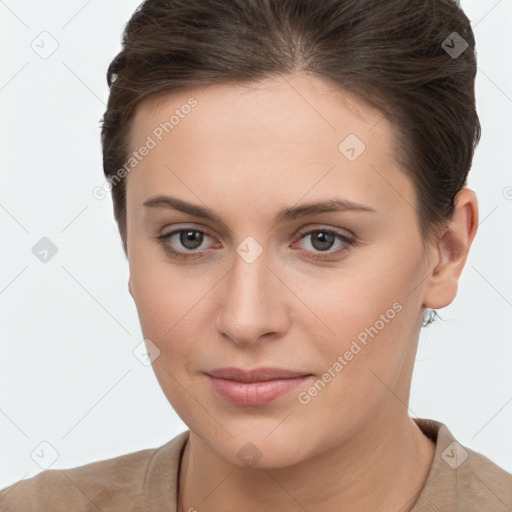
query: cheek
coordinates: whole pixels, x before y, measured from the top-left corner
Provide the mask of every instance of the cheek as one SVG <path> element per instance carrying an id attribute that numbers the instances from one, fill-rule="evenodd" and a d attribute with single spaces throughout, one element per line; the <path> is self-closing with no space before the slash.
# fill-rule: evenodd
<path id="1" fill-rule="evenodd" d="M 194 281 L 184 279 L 176 266 L 174 271 L 172 266 L 161 254 L 161 249 L 153 247 L 148 243 L 142 241 L 131 249 L 129 262 L 130 270 L 130 278 L 133 294 L 133 298 L 136 304 L 143 330 L 151 331 L 154 336 L 158 332 L 160 336 L 170 328 L 176 322 L 178 318 L 186 313 L 185 308 L 187 302 L 187 295 L 194 295 L 193 285 Z"/>
<path id="2" fill-rule="evenodd" d="M 144 338 L 152 341 L 159 349 L 159 355 L 152 363 L 153 370 L 163 392 L 178 414 L 183 418 L 191 406 L 190 396 L 185 390 L 190 388 L 189 374 L 195 366 L 197 355 L 202 353 L 200 342 L 194 317 L 201 306 L 197 301 L 205 294 L 195 289 L 193 283 L 176 278 L 172 283 L 160 277 L 154 266 L 150 270 L 142 272 L 138 269 L 133 274 L 136 292 L 135 301 Z"/>
<path id="3" fill-rule="evenodd" d="M 335 280 L 323 280 L 318 288 L 318 292 L 305 297 L 305 301 L 316 315 L 313 327 L 309 316 L 302 329 L 310 329 L 310 339 L 315 341 L 315 350 L 321 357 L 325 371 L 337 363 L 337 384 L 332 387 L 350 391 L 354 395 L 368 393 L 381 377 L 384 382 L 394 382 L 412 342 L 420 304 L 410 292 L 420 274 L 419 265 L 412 254 L 408 257 L 398 254 L 392 248 L 384 249 L 377 256 L 369 258 L 358 267 L 354 266 Z"/>
<path id="4" fill-rule="evenodd" d="M 354 396 L 366 394 L 375 383 L 376 376 L 368 369 L 372 369 L 386 381 L 399 371 L 404 352 L 407 348 L 406 337 L 408 330 L 409 320 L 402 301 L 394 300 L 395 295 L 386 293 L 387 289 L 380 289 L 374 286 L 370 293 L 349 294 L 350 288 L 346 289 L 348 295 L 325 302 L 331 305 L 323 310 L 324 321 L 334 333 L 325 337 L 323 347 L 317 345 L 317 350 L 323 352 L 324 372 L 331 368 L 342 377 L 337 379 L 340 387 Z"/>
<path id="5" fill-rule="evenodd" d="M 333 425 L 343 424 L 345 431 L 357 430 L 358 426 L 379 412 L 388 400 L 400 395 L 399 381 L 407 355 L 415 347 L 410 337 L 412 320 L 415 316 L 414 308 L 405 304 L 403 295 L 393 293 L 388 286 L 375 286 L 364 289 L 347 286 L 342 291 L 332 292 L 317 305 L 323 304 L 323 319 L 336 334 L 325 334 L 320 338 L 312 331 L 309 337 L 318 357 L 317 371 L 318 379 L 312 387 L 304 389 L 300 402 L 309 418 L 324 418 L 328 409 Z"/>
<path id="6" fill-rule="evenodd" d="M 381 261 L 378 265 L 372 265 L 367 262 L 362 263 L 338 274 L 332 273 L 332 278 L 323 280 L 316 283 L 303 284 L 302 290 L 311 289 L 315 292 L 305 292 L 304 300 L 326 327 L 325 332 L 329 332 L 334 337 L 345 340 L 352 339 L 372 326 L 377 322 L 382 332 L 389 329 L 382 329 L 381 314 L 386 326 L 390 323 L 395 323 L 396 311 L 400 306 L 392 307 L 396 302 L 404 306 L 405 301 L 410 300 L 406 295 L 410 289 L 410 276 L 413 272 L 404 265 L 388 266 Z"/>
<path id="7" fill-rule="evenodd" d="M 160 349 L 160 356 L 153 364 L 155 372 L 163 372 L 163 367 L 174 372 L 185 373 L 194 363 L 194 357 L 203 352 L 200 348 L 199 317 L 204 318 L 214 314 L 204 310 L 208 306 L 209 294 L 219 277 L 205 273 L 201 276 L 192 276 L 181 267 L 172 265 L 162 258 L 146 258 L 141 254 L 130 262 L 130 270 L 134 299 L 137 309 L 142 332 L 145 338 L 149 339 Z"/>
<path id="8" fill-rule="evenodd" d="M 204 281 L 202 285 L 193 280 L 184 280 L 178 279 L 171 281 L 145 274 L 135 286 L 136 290 L 135 300 L 143 333 L 158 345 L 163 344 L 162 350 L 166 349 L 165 345 L 176 339 L 183 341 L 193 337 L 193 319 L 201 307 L 200 302 L 206 300 Z M 184 343 L 179 344 L 175 345 L 183 347 Z"/>

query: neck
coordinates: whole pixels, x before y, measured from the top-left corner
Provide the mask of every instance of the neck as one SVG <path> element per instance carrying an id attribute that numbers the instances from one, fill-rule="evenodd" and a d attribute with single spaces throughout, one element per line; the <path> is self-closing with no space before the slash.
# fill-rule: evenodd
<path id="1" fill-rule="evenodd" d="M 291 466 L 268 469 L 242 467 L 231 464 L 217 454 L 192 432 L 185 448 L 180 471 L 177 512 L 186 512 L 193 509 L 216 512 L 241 508 L 248 512 L 281 508 L 294 512 L 321 508 L 325 512 L 338 511 L 342 503 L 344 512 L 385 512 L 410 512 L 423 487 L 432 463 L 435 449 L 435 443 L 425 436 L 416 424 L 402 409 L 399 417 L 394 410 L 373 421 L 362 430 L 341 444 Z"/>

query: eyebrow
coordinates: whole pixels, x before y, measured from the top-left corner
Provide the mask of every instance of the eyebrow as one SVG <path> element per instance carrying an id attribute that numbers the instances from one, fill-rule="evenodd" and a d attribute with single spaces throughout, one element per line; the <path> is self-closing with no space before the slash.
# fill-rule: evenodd
<path id="1" fill-rule="evenodd" d="M 311 215 L 322 213 L 349 211 L 377 212 L 370 207 L 341 198 L 332 198 L 325 200 L 316 202 L 312 202 L 297 206 L 286 208 L 278 212 L 275 217 L 275 223 L 280 223 Z M 197 205 L 169 196 L 159 195 L 148 199 L 142 204 L 146 207 L 160 209 L 170 209 L 180 211 L 190 215 L 215 221 L 224 226 L 226 226 L 225 222 L 213 211 L 210 208 Z"/>

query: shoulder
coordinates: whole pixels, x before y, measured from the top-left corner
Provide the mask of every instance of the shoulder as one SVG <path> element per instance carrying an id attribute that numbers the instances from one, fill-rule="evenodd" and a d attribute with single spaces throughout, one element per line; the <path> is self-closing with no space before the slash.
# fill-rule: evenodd
<path id="1" fill-rule="evenodd" d="M 177 450 L 185 444 L 184 432 L 161 447 L 147 449 L 99 461 L 68 469 L 47 469 L 31 478 L 19 481 L 5 488 L 0 491 L 0 511 L 5 512 L 23 511 L 27 512 L 67 512 L 71 510 L 84 512 L 101 510 L 105 512 L 119 510 L 127 512 L 144 510 L 148 475 L 155 471 L 155 460 L 164 465 L 168 460 L 176 461 Z"/>
<path id="2" fill-rule="evenodd" d="M 489 512 L 505 510 L 512 506 L 512 474 L 508 472 L 483 455 L 467 447 L 462 447 L 467 453 L 467 460 L 460 467 L 460 477 L 458 483 L 460 489 L 460 493 L 464 498 L 467 503 L 468 510 L 480 510 L 483 508 Z"/>
<path id="3" fill-rule="evenodd" d="M 43 471 L 31 478 L 14 483 L 0 492 L 0 510 L 7 512 L 22 510 L 27 512 L 34 511 L 97 510 L 114 499 L 122 490 L 122 496 L 129 503 L 139 499 L 146 469 L 156 449 L 148 449 L 68 469 L 50 469 Z"/>
<path id="4" fill-rule="evenodd" d="M 450 511 L 477 512 L 500 512 L 511 509 L 512 501 L 512 475 L 485 456 L 458 442 L 445 424 L 434 420 L 415 418 L 416 422 L 422 431 L 436 443 L 436 447 L 432 465 L 423 489 L 413 511 L 418 512 L 436 510 L 440 512 Z"/>

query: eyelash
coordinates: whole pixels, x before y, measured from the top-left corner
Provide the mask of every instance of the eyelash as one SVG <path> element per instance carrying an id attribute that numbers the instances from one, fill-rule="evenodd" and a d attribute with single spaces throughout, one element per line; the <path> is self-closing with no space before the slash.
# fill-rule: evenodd
<path id="1" fill-rule="evenodd" d="M 206 231 L 199 229 L 181 228 L 165 234 L 156 236 L 155 240 L 164 246 L 165 250 L 169 253 L 172 258 L 183 260 L 199 257 L 197 252 L 188 252 L 177 251 L 169 246 L 167 243 L 167 239 L 178 233 L 190 231 L 213 238 L 208 231 Z M 333 235 L 343 242 L 352 247 L 357 245 L 356 239 L 331 229 L 320 229 L 322 228 L 299 233 L 301 240 L 309 235 L 320 232 L 326 234 Z M 343 246 L 343 247 L 331 252 L 314 252 L 310 254 L 311 258 L 319 260 L 337 255 L 347 250 L 347 246 Z M 309 253 L 312 251 L 304 251 Z"/>

